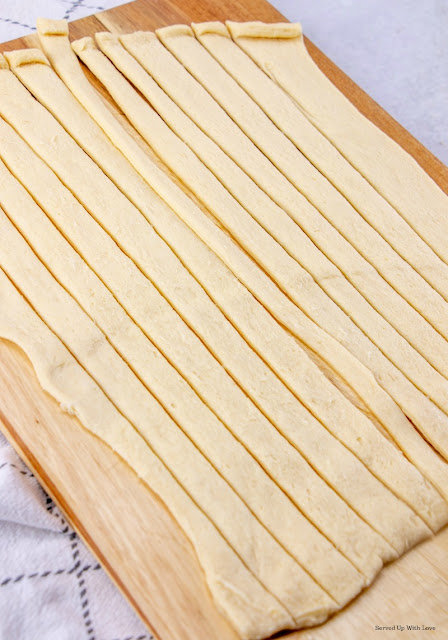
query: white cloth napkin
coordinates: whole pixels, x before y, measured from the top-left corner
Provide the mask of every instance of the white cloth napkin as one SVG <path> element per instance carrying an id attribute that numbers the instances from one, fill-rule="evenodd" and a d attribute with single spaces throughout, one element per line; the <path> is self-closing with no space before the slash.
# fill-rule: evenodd
<path id="1" fill-rule="evenodd" d="M 53 501 L 45 493 L 32 474 L 0 433 L 0 640 L 149 640 L 153 638 L 73 530 L 69 527 Z"/>
<path id="2" fill-rule="evenodd" d="M 124 3 L 131 0 L 0 0 L 0 43 L 26 35 L 35 31 L 36 18 L 41 17 L 60 19 L 75 20 L 105 10 Z"/>

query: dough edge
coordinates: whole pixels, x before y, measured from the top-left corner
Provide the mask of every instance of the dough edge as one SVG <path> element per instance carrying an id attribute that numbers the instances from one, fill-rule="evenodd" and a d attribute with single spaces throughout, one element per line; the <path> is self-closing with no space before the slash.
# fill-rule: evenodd
<path id="1" fill-rule="evenodd" d="M 215 34 L 230 38 L 229 32 L 224 23 L 217 21 L 208 21 L 210 22 L 195 23 L 191 23 L 191 27 L 194 33 L 197 37 L 202 35 L 209 34 Z"/>
<path id="2" fill-rule="evenodd" d="M 265 23 L 260 21 L 246 22 L 242 22 L 226 21 L 225 23 L 233 38 L 245 37 L 254 38 L 276 38 L 287 39 L 298 38 L 302 36 L 302 27 L 300 23 Z"/>
<path id="3" fill-rule="evenodd" d="M 31 48 L 29 49 L 22 49 L 9 52 L 5 52 L 5 57 L 11 69 L 12 69 L 31 64 L 42 64 L 50 66 L 49 61 L 41 50 L 36 48 Z"/>

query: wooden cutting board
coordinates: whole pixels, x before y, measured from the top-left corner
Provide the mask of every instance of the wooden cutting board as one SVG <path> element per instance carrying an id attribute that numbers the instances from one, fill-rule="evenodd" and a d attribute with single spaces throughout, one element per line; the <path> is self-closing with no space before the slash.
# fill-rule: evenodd
<path id="1" fill-rule="evenodd" d="M 21 350 L 7 341 L 0 340 L 0 428 L 30 467 L 158 640 L 238 640 L 236 635 L 214 606 L 204 582 L 200 568 L 190 543 L 159 499 L 140 481 L 126 464 L 103 443 L 84 430 L 78 421 L 62 412 L 55 401 L 40 388 L 31 365 Z M 383 571 L 372 587 L 343 611 L 319 628 L 286 634 L 287 640 L 361 640 L 373 638 L 448 638 L 448 528 L 433 539 L 421 545 Z M 243 20 L 284 21 L 283 17 L 266 0 L 227 0 L 218 3 L 211 0 L 137 0 L 132 3 L 72 23 L 69 31 L 72 40 L 106 30 L 126 32 L 142 29 L 150 30 L 173 23 L 212 20 Z M 448 194 L 448 169 L 385 112 L 313 45 L 307 41 L 310 53 L 323 71 L 361 111 L 410 153 Z M 1 51 L 39 45 L 35 35 L 0 45 Z M 395 627 L 391 630 L 376 630 L 375 625 Z M 407 630 L 407 625 L 419 626 L 420 630 Z M 423 630 L 424 625 L 437 630 Z"/>

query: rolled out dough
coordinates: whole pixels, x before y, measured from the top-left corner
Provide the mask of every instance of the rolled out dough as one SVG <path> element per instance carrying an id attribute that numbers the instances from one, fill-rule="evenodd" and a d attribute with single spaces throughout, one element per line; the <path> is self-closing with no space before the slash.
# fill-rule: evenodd
<path id="1" fill-rule="evenodd" d="M 167 411 L 196 444 L 265 526 L 299 563 L 341 604 L 355 595 L 363 580 L 353 567 L 309 522 L 261 468 L 250 454 L 230 433 L 207 406 L 152 344 L 119 304 L 101 281 L 58 231 L 33 199 L 0 161 L 0 203 L 9 217 L 53 275 L 76 300 Z M 428 491 L 428 497 L 433 503 L 430 509 L 437 510 L 437 505 Z"/>
<path id="2" fill-rule="evenodd" d="M 435 385 L 437 377 L 432 367 L 448 379 L 448 342 L 415 311 L 342 236 L 321 214 L 311 202 L 276 167 L 272 157 L 275 149 L 282 143 L 288 149 L 280 149 L 283 166 L 290 167 L 303 164 L 294 183 L 308 184 L 319 199 L 325 194 L 325 209 L 335 208 L 335 215 L 350 205 L 295 148 L 235 82 L 191 35 L 170 35 L 175 27 L 167 27 L 156 31 L 163 43 L 159 42 L 153 33 L 127 34 L 120 39 L 133 55 L 138 50 L 137 59 L 200 129 L 219 145 L 293 220 L 289 228 L 283 218 L 275 220 L 275 228 L 282 226 L 281 232 L 286 239 L 288 252 L 299 262 L 303 259 L 300 248 L 300 236 L 303 230 L 315 244 L 313 265 L 327 263 L 335 278 L 330 281 L 339 297 L 334 298 L 371 339 L 409 376 L 422 368 Z M 236 94 L 234 101 L 236 105 L 230 117 L 210 94 L 214 90 L 203 86 L 211 76 L 218 77 L 218 86 L 224 85 L 227 102 L 232 99 L 232 92 Z M 165 47 L 174 48 L 177 41 L 176 53 L 184 60 L 190 47 L 197 70 L 199 61 L 208 63 L 201 74 L 202 85 L 191 75 Z M 251 131 L 254 120 L 256 145 L 240 127 L 241 119 Z M 446 325 L 443 320 L 445 302 L 441 299 L 438 315 L 439 325 L 444 332 Z M 265 142 L 265 136 L 270 133 L 272 138 Z M 448 410 L 446 403 L 442 408 Z"/>
<path id="3" fill-rule="evenodd" d="M 18 344 L 31 359 L 40 383 L 60 404 L 62 408 L 77 416 L 85 428 L 104 441 L 126 461 L 135 471 L 164 501 L 191 540 L 204 571 L 209 588 L 219 606 L 242 637 L 252 640 L 263 637 L 291 625 L 291 619 L 287 612 L 273 596 L 267 592 L 244 565 L 219 532 L 136 431 L 114 406 L 93 380 L 77 362 L 54 333 L 50 331 L 0 269 L 0 297 L 2 312 L 0 316 L 0 335 Z"/>
<path id="4" fill-rule="evenodd" d="M 185 376 L 193 387 L 217 414 L 250 449 L 268 472 L 315 525 L 371 580 L 382 565 L 380 557 L 390 560 L 395 554 L 390 546 L 364 523 L 317 474 L 313 472 L 300 455 L 279 433 L 216 362 L 193 332 L 189 331 L 179 317 L 145 277 L 123 253 L 51 171 L 7 124 L 0 120 L 1 145 L 0 154 L 11 169 L 84 259 L 90 265 L 136 322 L 180 372 L 185 372 Z M 312 496 L 319 494 L 319 504 Z"/>
<path id="5" fill-rule="evenodd" d="M 241 560 L 267 590 L 282 604 L 296 625 L 317 611 L 317 619 L 324 617 L 337 605 L 276 541 L 254 516 L 243 502 L 176 424 L 107 341 L 104 335 L 82 310 L 76 301 L 61 287 L 35 255 L 4 213 L 0 210 L 0 229 L 2 240 L 0 251 L 0 265 L 42 319 L 59 338 L 117 408 L 161 459 L 184 488 L 216 526 Z M 20 254 L 20 262 L 15 258 Z"/>
<path id="6" fill-rule="evenodd" d="M 333 432 L 341 438 L 345 425 L 357 425 L 352 430 L 346 429 L 343 435 L 356 445 L 368 439 L 370 434 L 390 449 L 389 458 L 396 452 L 364 417 L 325 377 L 298 346 L 292 341 L 210 250 L 166 207 L 160 207 L 161 201 L 150 198 L 154 195 L 128 163 L 122 157 L 47 65 L 37 64 L 20 65 L 19 60 L 15 72 L 28 88 L 52 111 L 87 152 L 149 220 L 205 287 L 210 296 L 219 301 L 221 309 L 227 312 L 254 348 L 258 350 L 302 401 L 328 426 L 337 425 Z M 297 426 L 308 424 L 306 435 L 312 446 L 307 450 L 308 458 L 314 467 L 321 465 L 319 452 L 324 442 L 328 451 L 333 451 L 339 466 L 344 468 L 344 474 L 337 474 L 337 489 L 350 506 L 390 542 L 399 554 L 412 543 L 412 524 L 400 503 L 354 458 L 296 403 L 294 399 L 234 331 L 229 331 L 230 325 L 223 323 L 217 309 L 198 287 L 192 287 L 193 280 L 183 277 L 162 244 L 149 241 L 141 224 L 138 233 L 170 275 L 158 280 L 163 291 L 182 312 L 216 354 L 258 403 L 264 402 L 273 416 L 278 406 L 289 409 L 281 424 L 288 424 L 288 417 L 295 416 L 295 432 L 288 438 L 303 451 L 303 437 Z M 179 306 L 177 291 L 181 290 L 194 304 Z M 413 506 L 414 500 L 405 480 L 400 488 Z M 364 449 L 369 462 L 377 458 L 366 441 Z M 388 473 L 387 479 L 397 486 L 397 474 Z M 177 273 L 173 297 L 171 281 L 172 273 Z M 147 272 L 154 273 L 154 266 L 146 260 Z M 136 233 L 133 242 L 128 241 L 128 247 L 139 245 Z M 391 466 L 385 462 L 380 470 L 389 472 Z M 255 373 L 258 377 L 258 387 L 251 381 Z M 20 52 L 8 56 L 19 59 Z M 408 536 L 403 538 L 401 533 L 405 528 Z M 324 473 L 322 466 L 318 466 L 320 473 Z M 394 515 L 386 517 L 388 511 Z"/>
<path id="7" fill-rule="evenodd" d="M 356 209 L 358 215 L 345 206 L 345 217 L 339 207 L 337 216 L 333 215 L 333 209 L 321 210 L 332 222 L 361 252 L 389 282 L 399 290 L 401 286 L 407 287 L 405 297 L 429 319 L 427 308 L 423 310 L 422 299 L 414 294 L 419 291 L 429 303 L 430 298 L 439 305 L 434 289 L 448 301 L 448 267 L 428 246 L 398 213 L 344 157 L 296 106 L 286 93 L 261 70 L 247 54 L 231 40 L 228 30 L 222 22 L 192 24 L 195 35 L 201 43 L 262 109 L 270 119 L 284 134 Z M 432 287 L 426 287 L 404 261 L 405 259 Z M 367 241 L 356 235 L 358 225 L 365 235 Z M 388 269 L 379 255 L 384 251 L 386 252 Z M 380 242 L 378 236 L 369 229 L 370 224 L 386 242 Z M 396 251 L 404 260 L 399 262 L 390 247 Z M 397 275 L 395 268 L 403 274 L 403 279 L 395 279 Z"/>
<path id="8" fill-rule="evenodd" d="M 368 366 L 373 369 L 378 380 L 388 389 L 430 441 L 435 444 L 434 434 L 430 435 L 434 428 L 438 431 L 440 423 L 446 421 L 446 417 L 433 406 L 423 394 L 419 394 L 397 370 L 376 350 L 372 344 L 322 292 L 318 287 L 313 287 L 308 274 L 303 270 L 295 274 L 290 285 L 285 287 L 296 303 L 305 309 L 319 324 L 351 350 Z M 251 219 L 240 206 L 233 218 L 232 230 L 241 242 L 243 232 L 243 245 L 267 268 L 266 261 L 271 262 L 271 269 L 266 269 L 272 274 L 272 260 L 279 261 L 274 270 L 279 276 L 275 280 L 285 283 L 285 275 L 293 269 L 299 269 L 298 265 L 285 262 L 287 255 L 279 252 L 279 248 Z M 219 183 L 208 188 L 207 207 L 213 200 L 219 205 L 216 194 L 225 200 L 218 210 L 221 219 L 228 227 L 229 221 L 228 217 L 235 209 L 235 202 L 228 198 L 225 190 L 218 190 Z M 141 74 L 136 78 L 137 70 L 134 64 L 132 79 L 143 93 L 153 104 L 160 95 L 160 90 L 147 74 L 145 83 Z M 139 130 L 153 146 L 154 138 L 160 128 L 150 117 L 151 111 L 146 111 L 146 118 L 140 118 Z M 191 176 L 185 176 L 185 172 L 195 165 L 194 156 L 185 163 L 185 151 L 181 156 L 183 168 L 182 178 L 194 189 L 194 185 L 201 185 L 201 181 L 195 173 L 196 181 Z M 97 54 L 92 64 L 93 51 L 89 46 L 84 57 L 95 74 L 101 73 L 102 63 Z M 118 51 L 115 45 L 109 47 L 109 43 L 116 41 L 112 35 L 96 34 L 101 46 L 106 47 L 109 55 L 111 50 Z M 251 191 L 251 206 L 255 207 L 257 215 L 270 210 L 262 202 L 257 205 L 257 195 L 264 193 L 258 190 L 258 194 Z M 167 144 L 161 141 L 155 146 L 165 160 L 173 144 L 171 140 Z M 332 278 L 328 272 L 322 279 L 331 286 Z M 272 219 L 280 218 L 282 210 L 272 212 Z M 313 245 L 309 243 L 304 247 L 299 245 L 303 254 Z M 439 390 L 440 401 L 444 404 L 442 388 Z M 113 56 L 114 63 L 118 63 L 119 52 Z M 297 283 L 300 283 L 301 295 L 297 296 Z M 427 423 L 430 415 L 431 425 L 428 429 Z M 428 392 L 431 385 L 424 386 Z M 136 113 L 132 118 L 135 125 Z M 232 184 L 238 184 L 238 180 L 234 180 Z M 312 267 L 312 254 L 309 261 Z M 120 87 L 119 96 L 124 88 Z M 126 114 L 130 110 L 125 106 Z M 250 225 L 245 234 L 246 225 Z M 147 128 L 142 128 L 145 121 Z M 250 248 L 255 243 L 255 250 Z M 110 82 L 106 84 L 111 89 Z M 123 102 L 117 97 L 123 107 Z M 426 404 L 425 411 L 421 410 Z M 216 213 L 216 206 L 212 210 Z"/>

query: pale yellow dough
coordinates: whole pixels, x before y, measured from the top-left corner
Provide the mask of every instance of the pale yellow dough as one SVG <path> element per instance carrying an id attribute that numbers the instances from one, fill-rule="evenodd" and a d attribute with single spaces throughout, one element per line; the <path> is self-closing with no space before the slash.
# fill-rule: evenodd
<path id="1" fill-rule="evenodd" d="M 175 146 L 175 139 L 166 136 L 166 126 L 160 134 L 161 125 L 148 108 L 142 113 L 142 108 L 131 110 L 136 98 L 126 97 L 126 87 L 121 84 L 118 92 L 113 89 L 117 81 L 94 50 L 89 45 L 82 54 L 84 60 L 114 94 L 115 98 L 122 107 L 145 138 L 161 156 L 232 232 L 242 244 L 305 312 L 362 360 L 364 364 L 373 370 L 377 379 L 391 394 L 431 443 L 448 456 L 448 450 L 443 442 L 446 432 L 440 425 L 448 425 L 447 417 L 432 404 L 425 395 L 417 391 L 349 319 L 313 282 L 307 273 L 294 262 L 229 194 L 216 180 L 210 184 L 209 174 L 200 171 L 196 157 L 190 154 L 185 162 L 186 150 Z M 274 224 L 285 238 L 294 239 L 308 267 L 325 288 L 333 289 L 337 280 L 340 287 L 348 284 L 334 268 L 305 236 L 297 237 L 297 228 L 283 211 L 278 207 L 223 154 L 216 145 L 207 156 L 208 164 L 215 155 L 214 171 L 227 172 L 226 187 L 239 190 L 238 199 L 244 199 L 246 208 L 258 217 L 267 215 L 267 222 Z M 96 34 L 99 44 L 121 70 L 128 74 L 139 89 L 164 116 L 183 139 L 200 136 L 200 149 L 210 149 L 213 144 L 166 96 L 148 74 L 130 57 L 125 58 L 113 34 Z M 124 37 L 135 55 L 143 55 L 153 41 L 158 50 L 162 45 L 150 35 L 140 33 Z M 446 406 L 446 384 L 433 374 L 435 386 L 418 374 L 420 384 L 431 397 L 436 396 L 441 405 Z M 152 53 L 143 61 L 149 64 L 155 59 Z M 393 343 L 392 347 L 396 352 L 398 345 Z M 180 155 L 174 164 L 176 152 Z"/>
<path id="2" fill-rule="evenodd" d="M 413 428 L 391 399 L 378 385 L 370 372 L 341 345 L 308 319 L 237 246 L 215 225 L 194 204 L 163 172 L 159 170 L 115 118 L 86 79 L 70 48 L 67 37 L 51 37 L 38 28 L 41 43 L 54 68 L 72 92 L 141 175 L 176 212 L 215 252 L 269 311 L 311 349 L 319 354 L 360 396 L 372 412 L 420 470 L 444 493 L 448 490 L 448 469 Z M 123 77 L 96 48 L 91 38 L 84 38 L 71 44 L 90 68 L 96 72 L 136 127 L 144 134 L 150 131 L 152 143 L 155 131 L 160 131 L 162 140 L 157 149 L 169 166 L 184 178 L 183 167 L 188 166 L 191 175 L 192 166 L 198 169 L 191 183 L 203 184 L 205 175 L 210 191 L 215 197 L 221 186 L 210 172 L 198 160 L 186 146 L 161 120 L 157 119 L 142 99 Z M 140 67 L 111 34 L 103 35 L 101 41 L 120 69 L 126 60 L 133 68 Z M 221 24 L 223 31 L 228 35 L 226 28 Z M 188 163 L 184 160 L 187 153 Z"/>
<path id="3" fill-rule="evenodd" d="M 280 86 L 288 93 L 300 109 L 347 159 L 400 214 L 444 261 L 448 264 L 448 197 L 422 169 L 412 157 L 357 110 L 351 103 L 330 81 L 312 60 L 306 48 L 300 26 L 226 22 L 232 36 L 240 47 Z M 287 33 L 288 37 L 279 37 L 279 32 Z"/>
<path id="4" fill-rule="evenodd" d="M 115 407 L 94 381 L 76 361 L 58 338 L 46 326 L 0 269 L 0 336 L 16 343 L 23 349 L 32 362 L 41 385 L 60 403 L 62 408 L 77 416 L 85 428 L 103 440 L 127 462 L 135 471 L 165 502 L 192 542 L 204 571 L 208 585 L 220 609 L 229 619 L 237 631 L 248 640 L 261 639 L 292 624 L 291 618 L 277 600 L 260 584 L 234 552 L 216 528 L 182 487 L 145 441 Z"/>
<path id="5" fill-rule="evenodd" d="M 336 608 L 336 604 L 278 543 L 260 523 L 243 502 L 176 424 L 113 348 L 94 322 L 86 315 L 76 301 L 61 287 L 35 255 L 4 213 L 0 209 L 0 232 L 2 239 L 0 250 L 0 265 L 42 319 L 59 338 L 117 408 L 161 459 L 197 504 L 208 516 L 241 560 L 266 589 L 277 599 L 290 615 L 281 623 L 291 626 L 320 621 Z"/>
<path id="6" fill-rule="evenodd" d="M 36 253 L 56 278 L 104 333 L 119 353 L 168 412 L 245 502 L 256 516 L 297 561 L 303 565 L 313 576 L 341 605 L 354 596 L 364 583 L 364 579 L 309 522 L 255 461 L 200 399 L 186 382 L 164 358 L 127 314 L 100 280 L 58 231 L 27 192 L 0 161 L 0 204 Z M 427 498 L 432 501 L 431 510 L 438 507 L 429 491 Z"/>
<path id="7" fill-rule="evenodd" d="M 174 32 L 172 27 L 165 27 L 155 32 L 161 41 L 208 92 L 247 136 L 294 186 L 309 200 L 323 217 L 322 237 L 326 238 L 337 229 L 344 237 L 337 234 L 325 241 L 315 241 L 379 313 L 421 353 L 432 363 L 441 343 L 447 355 L 440 354 L 440 358 L 448 358 L 448 344 L 441 336 L 448 337 L 448 306 L 445 300 L 432 289 L 364 220 L 323 174 L 302 154 L 194 36 L 193 30 Z M 220 41 L 242 53 L 230 39 L 219 37 Z M 223 140 L 214 134 L 214 140 L 224 148 Z M 295 220 L 303 224 L 300 214 L 296 214 Z M 367 250 L 370 257 L 369 263 L 363 256 Z M 311 235 L 306 221 L 303 228 Z M 448 370 L 441 368 L 446 375 Z"/>
<path id="8" fill-rule="evenodd" d="M 306 515 L 365 575 L 369 582 L 381 567 L 382 559 L 391 559 L 397 555 L 390 546 L 358 517 L 346 504 L 306 463 L 296 450 L 279 434 L 219 365 L 148 280 L 122 252 L 51 171 L 10 127 L 0 119 L 0 153 L 6 163 L 64 234 L 138 324 L 178 370 L 182 372 L 193 387 L 223 421 L 251 451 L 292 500 Z M 350 488 L 337 455 L 332 455 L 332 446 L 320 460 L 321 468 L 339 485 L 338 478 Z M 47 130 L 51 139 L 66 137 L 65 133 L 58 127 L 56 137 L 53 120 L 47 113 L 43 130 Z M 32 113 L 33 100 L 28 96 L 27 113 Z M 75 154 L 76 146 L 69 144 L 70 154 Z M 444 514 L 437 513 L 438 520 Z M 20 98 L 25 100 L 26 92 Z"/>
<path id="9" fill-rule="evenodd" d="M 123 127 L 85 78 L 69 46 L 66 21 L 38 20 L 39 37 L 60 80 L 41 51 L 29 49 L 0 56 L 0 336 L 13 340 L 29 354 L 44 388 L 124 458 L 162 498 L 192 541 L 217 605 L 244 640 L 257 640 L 281 630 L 318 624 L 357 595 L 387 563 L 448 522 L 448 466 L 415 431 L 397 405 L 404 409 L 431 443 L 448 459 L 448 352 L 447 332 L 448 306 L 424 279 L 425 256 L 434 262 L 434 281 L 443 282 L 444 263 L 428 249 L 420 253 L 415 271 L 366 220 L 375 201 L 401 221 L 390 233 L 399 248 L 406 233 L 418 247 L 423 241 L 304 116 L 285 93 L 283 125 L 269 119 L 269 95 L 255 100 L 235 82 L 251 61 L 229 38 L 277 43 L 302 42 L 300 25 L 246 23 L 194 25 L 197 37 L 222 63 L 218 64 L 184 24 L 165 28 L 156 33 L 186 69 L 150 34 L 130 34 L 121 39 L 130 54 L 113 34 L 96 34 L 100 47 L 152 104 L 148 105 L 87 37 L 72 46 L 101 81 L 145 140 L 253 257 L 246 255 L 151 159 Z M 294 338 L 296 336 L 347 380 L 410 459 L 415 467 L 319 369 Z M 282 130 L 300 114 L 318 161 L 301 156 L 299 143 Z M 341 195 L 360 184 L 362 216 Z M 314 167 L 324 157 L 336 166 L 329 183 Z M 342 174 L 340 193 L 334 188 Z"/>
<path id="10" fill-rule="evenodd" d="M 284 224 L 281 231 L 287 238 L 286 249 L 300 262 L 302 257 L 296 236 L 301 234 L 302 228 L 322 252 L 317 251 L 322 265 L 323 253 L 341 270 L 341 274 L 335 268 L 337 301 L 371 339 L 408 375 L 414 375 L 421 369 L 425 369 L 425 382 L 431 378 L 437 385 L 438 376 L 427 363 L 448 378 L 448 342 L 399 296 L 319 212 L 310 200 L 309 189 L 320 202 L 324 195 L 323 207 L 335 209 L 335 213 L 350 205 L 295 148 L 245 93 L 196 40 L 192 35 L 170 35 L 171 27 L 157 30 L 157 35 L 165 46 L 153 39 L 155 34 L 143 34 L 147 41 L 138 57 L 158 83 L 196 124 L 210 137 L 273 199 L 288 212 L 293 220 L 291 232 Z M 236 114 L 234 109 L 230 117 L 212 96 L 215 86 L 224 87 L 227 101 L 235 92 Z M 201 85 L 189 72 L 198 67 L 198 56 L 202 64 Z M 279 163 L 290 173 L 294 170 L 294 184 L 276 168 Z M 193 59 L 195 64 L 188 64 L 188 71 L 169 52 L 174 50 L 185 66 L 185 58 Z M 256 144 L 240 129 L 241 121 L 250 129 Z M 138 34 L 122 36 L 124 45 L 137 39 Z M 447 383 L 443 408 L 448 412 L 448 387 Z M 305 186 L 306 198 L 295 188 L 299 183 Z M 439 310 L 440 326 L 446 327 L 447 323 Z M 344 278 L 344 284 L 338 286 L 340 278 Z M 300 169 L 297 176 L 294 169 L 297 165 Z M 347 286 L 346 278 L 354 287 Z M 423 355 L 427 362 L 418 355 Z"/>
<path id="11" fill-rule="evenodd" d="M 133 169 L 118 152 L 50 69 L 39 64 L 22 66 L 20 62 L 15 70 L 18 76 L 41 102 L 53 111 L 71 134 L 139 209 L 181 258 L 250 343 L 269 363 L 288 386 L 337 436 L 352 443 L 369 438 L 369 432 L 388 445 L 370 422 L 325 377 L 298 346 L 283 331 L 210 250 L 154 195 Z M 413 534 L 420 536 L 419 526 L 412 522 L 411 513 L 343 447 L 329 436 L 327 431 L 303 409 L 272 373 L 222 317 L 194 280 L 181 271 L 163 245 L 148 235 L 148 231 L 128 207 L 129 221 L 137 233 L 129 232 L 127 247 L 146 246 L 168 275 L 158 279 L 162 290 L 183 313 L 215 353 L 259 404 L 269 407 L 271 416 L 278 406 L 283 408 L 285 418 L 281 424 L 286 424 L 295 416 L 295 431 L 288 438 L 302 451 L 306 437 L 313 445 L 312 454 L 308 454 L 311 464 L 323 473 L 320 460 L 322 447 L 332 452 L 345 476 L 339 475 L 336 489 L 351 507 L 390 542 L 399 554 L 412 544 Z M 147 259 L 144 263 L 149 274 L 154 274 L 154 266 Z M 370 461 L 373 457 L 371 445 L 365 448 Z M 407 489 L 407 482 L 402 482 L 401 493 Z M 306 433 L 298 429 L 307 423 Z M 397 474 L 388 474 L 393 483 Z M 71 176 L 72 184 L 77 176 Z M 413 496 L 408 494 L 412 505 Z M 389 458 L 394 451 L 391 446 Z"/>
<path id="12" fill-rule="evenodd" d="M 446 493 L 448 469 L 413 428 L 391 399 L 379 386 L 366 368 L 336 341 L 308 319 L 236 245 L 193 204 L 150 160 L 122 128 L 86 80 L 78 65 L 72 59 L 67 39 L 46 37 L 40 34 L 41 41 L 56 70 L 73 93 L 142 176 L 176 212 L 221 258 L 238 278 L 271 313 L 275 317 L 309 347 L 326 360 L 359 395 L 414 463 L 442 492 Z M 226 193 L 218 181 L 186 146 L 151 110 L 133 88 L 96 48 L 90 37 L 72 43 L 73 48 L 109 90 L 119 105 L 141 133 L 156 149 L 170 167 L 189 185 L 201 185 L 203 192 L 210 194 L 207 204 L 213 208 L 219 193 Z M 112 34 L 98 34 L 101 44 L 119 68 L 133 69 L 146 75 L 135 60 L 127 53 Z"/>
<path id="13" fill-rule="evenodd" d="M 339 208 L 337 216 L 331 207 L 321 211 L 362 254 L 394 286 L 435 326 L 440 328 L 437 311 L 440 302 L 435 292 L 424 284 L 406 263 L 397 259 L 390 246 L 419 273 L 437 291 L 448 301 L 448 267 L 428 246 L 398 213 L 343 156 L 296 106 L 284 91 L 263 72 L 244 51 L 231 40 L 229 32 L 222 22 L 192 24 L 195 34 L 201 43 L 259 106 L 283 133 L 333 185 L 350 202 L 360 215 L 356 215 L 349 207 Z M 388 242 L 382 242 L 368 225 L 374 228 Z M 442 335 L 447 330 L 445 325 L 441 327 Z"/>

